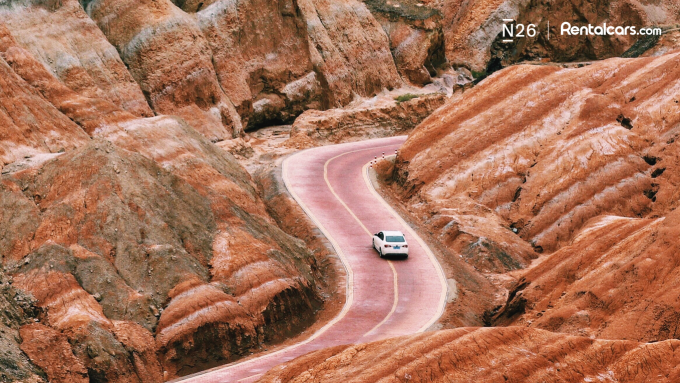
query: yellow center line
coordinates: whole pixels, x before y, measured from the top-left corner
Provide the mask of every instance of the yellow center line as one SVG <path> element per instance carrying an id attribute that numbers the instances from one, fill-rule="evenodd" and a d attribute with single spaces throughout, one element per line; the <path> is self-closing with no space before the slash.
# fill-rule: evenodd
<path id="1" fill-rule="evenodd" d="M 376 198 L 392 215 L 397 221 L 399 221 L 406 230 L 416 241 L 424 251 L 430 260 L 431 264 L 435 267 L 437 276 L 441 287 L 438 305 L 438 313 L 434 316 L 416 332 L 420 333 L 425 331 L 429 328 L 438 320 L 444 312 L 446 304 L 446 299 L 448 292 L 448 286 L 444 272 L 441 266 L 435 256 L 427 245 L 402 217 L 394 210 L 392 206 L 385 201 L 375 189 L 369 177 L 368 164 L 366 164 L 362 171 L 365 183 L 370 191 Z"/>
<path id="2" fill-rule="evenodd" d="M 347 154 L 354 153 L 352 152 L 347 152 L 342 154 L 341 154 L 330 159 L 324 164 L 324 179 L 328 187 L 333 195 L 350 214 L 359 224 L 368 235 L 369 235 L 372 239 L 373 235 L 366 227 L 362 222 L 345 203 L 337 194 L 334 189 L 331 185 L 328 178 L 328 167 L 329 163 L 338 158 L 343 156 Z"/>
<path id="3" fill-rule="evenodd" d="M 283 161 L 282 166 L 282 178 L 286 188 L 293 198 L 312 221 L 329 241 L 336 252 L 347 272 L 346 299 L 341 312 L 334 318 L 311 336 L 303 341 L 282 349 L 250 359 L 225 366 L 221 366 L 212 368 L 193 375 L 172 380 L 172 382 L 191 381 L 201 379 L 213 373 L 219 373 L 227 371 L 268 358 L 272 358 L 280 354 L 284 353 L 311 342 L 323 334 L 346 316 L 353 304 L 354 294 L 353 295 L 354 279 L 354 274 L 346 257 L 340 246 L 312 212 L 297 194 L 292 187 L 288 175 L 288 160 L 294 156 L 303 153 L 301 151 Z M 333 190 L 328 181 L 326 174 L 329 160 L 324 167 L 324 178 L 331 191 L 340 202 L 349 210 L 349 209 Z M 333 158 L 337 158 L 343 155 L 361 151 L 372 150 L 376 150 L 394 145 L 385 145 L 383 146 L 356 150 L 344 153 Z M 372 235 L 359 220 L 362 227 L 372 236 Z M 254 375 L 240 380 L 248 379 L 258 375 Z M 358 220 L 351 210 L 350 213 Z M 397 277 L 395 273 L 395 282 Z"/>
<path id="4" fill-rule="evenodd" d="M 394 298 L 393 305 L 390 311 L 386 317 L 379 323 L 373 328 L 362 336 L 367 336 L 373 332 L 387 322 L 396 310 L 398 303 L 398 275 L 396 270 L 392 262 L 388 260 L 388 263 L 392 270 L 393 271 L 394 279 L 393 278 L 394 284 L 393 288 L 394 290 Z"/>
<path id="5" fill-rule="evenodd" d="M 353 212 L 337 194 L 331 185 L 328 178 L 328 165 L 334 160 L 347 154 L 368 150 L 377 150 L 383 147 L 375 147 L 377 148 L 364 149 L 346 152 L 329 159 L 324 165 L 324 179 L 329 189 L 334 196 L 341 204 L 359 224 L 370 237 L 373 238 L 373 234 L 366 227 L 363 223 Z M 364 337 L 369 335 L 389 320 L 397 308 L 399 298 L 398 291 L 398 274 L 393 264 L 393 262 L 388 260 L 387 262 L 393 273 L 393 304 L 390 311 L 384 319 L 369 331 L 363 335 Z M 366 172 L 367 164 L 362 168 L 362 172 Z M 392 145 L 382 146 L 387 147 Z"/>

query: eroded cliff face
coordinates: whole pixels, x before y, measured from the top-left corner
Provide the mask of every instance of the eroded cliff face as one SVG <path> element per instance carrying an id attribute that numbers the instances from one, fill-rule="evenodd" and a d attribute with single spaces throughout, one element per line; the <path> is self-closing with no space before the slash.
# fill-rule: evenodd
<path id="1" fill-rule="evenodd" d="M 6 27 L 0 31 L 0 54 L 3 64 L 8 118 L 30 122 L 36 120 L 17 113 L 30 113 L 43 119 L 40 124 L 18 125 L 16 134 L 3 137 L 2 144 L 9 149 L 2 176 L 0 255 L 19 287 L 35 296 L 41 325 L 22 329 L 26 353 L 52 382 L 91 379 L 125 382 L 154 382 L 186 374 L 235 359 L 266 344 L 284 340 L 310 324 L 320 304 L 317 261 L 303 242 L 283 232 L 269 215 L 250 175 L 229 155 L 179 117 L 140 118 L 109 100 L 85 96 L 66 85 L 17 41 Z M 53 356 L 47 357 L 43 341 L 56 347 L 65 362 L 60 367 Z M 47 146 L 44 136 L 58 143 Z M 15 149 L 22 144 L 26 152 Z"/>
<path id="2" fill-rule="evenodd" d="M 117 52 L 97 26 L 87 15 L 77 1 L 68 0 L 56 2 L 13 2 L 14 6 L 0 9 L 2 21 L 22 46 L 30 51 L 37 60 L 68 87 L 83 96 L 103 99 L 112 102 L 120 108 L 140 117 L 149 117 L 154 115 L 149 107 L 139 86 L 131 76 Z"/>
<path id="3" fill-rule="evenodd" d="M 623 341 L 599 340 L 533 329 L 510 328 L 464 328 L 420 334 L 359 345 L 340 346 L 311 353 L 276 367 L 257 382 L 371 382 L 378 381 L 401 382 L 496 382 L 500 381 L 523 382 L 574 382 L 608 380 L 619 382 L 637 382 L 646 381 L 673 382 L 680 378 L 678 346 L 680 342 L 674 339 L 652 344 Z"/>
<path id="4" fill-rule="evenodd" d="M 332 4 L 319 0 L 294 0 L 236 2 L 229 0 L 198 2 L 150 2 L 123 4 L 96 0 L 86 4 L 85 8 L 118 51 L 157 113 L 178 114 L 211 139 L 219 140 L 238 135 L 242 126 L 254 128 L 267 124 L 289 122 L 305 110 L 342 106 L 352 100 L 353 95 L 370 96 L 386 88 L 392 88 L 401 84 L 385 34 L 363 3 L 352 0 Z"/>
<path id="5" fill-rule="evenodd" d="M 323 75 L 328 88 L 328 103 L 333 106 L 341 106 L 350 102 L 356 94 L 360 96 L 371 96 L 386 88 L 391 89 L 399 86 L 402 82 L 391 55 L 387 36 L 364 3 L 354 0 L 339 2 L 327 0 L 298 0 L 298 5 L 307 25 L 309 35 L 311 58 L 313 63 Z"/>
<path id="6" fill-rule="evenodd" d="M 87 142 L 89 138 L 78 126 L 67 117 L 62 114 L 51 104 L 41 97 L 39 92 L 32 88 L 20 77 L 14 72 L 4 59 L 0 58 L 0 117 L 3 128 L 0 134 L 0 165 L 4 166 L 26 156 L 44 153 L 55 153 L 79 146 Z M 5 38 L 0 36 L 0 43 L 4 44 Z"/>
<path id="7" fill-rule="evenodd" d="M 231 102 L 224 94 L 217 80 L 212 61 L 212 53 L 208 44 L 193 18 L 179 9 L 171 1 L 133 1 L 127 2 L 96 0 L 87 3 L 86 10 L 119 53 L 132 75 L 139 84 L 149 103 L 158 114 L 177 114 L 211 140 L 222 140 L 238 134 L 241 128 L 241 122 Z"/>
<path id="8" fill-rule="evenodd" d="M 432 82 L 432 78 L 438 74 L 438 70 L 447 69 L 444 47 L 444 38 L 442 26 L 442 16 L 441 12 L 418 1 L 400 1 L 368 0 L 364 1 L 378 21 L 382 26 L 390 41 L 390 47 L 397 67 L 403 78 L 415 85 L 424 85 Z"/>
<path id="9" fill-rule="evenodd" d="M 673 322 L 680 311 L 676 299 L 676 241 L 670 239 L 675 226 L 678 189 L 676 170 L 680 76 L 677 53 L 651 58 L 605 60 L 576 70 L 549 66 L 517 66 L 498 72 L 430 116 L 411 135 L 398 154 L 396 171 L 402 195 L 413 214 L 440 239 L 452 258 L 459 256 L 493 281 L 517 279 L 505 303 L 487 312 L 485 323 L 492 325 L 524 325 L 579 335 L 650 342 L 676 338 Z"/>
<path id="10" fill-rule="evenodd" d="M 211 47 L 217 75 L 223 88 L 241 114 L 250 117 L 249 126 L 260 126 L 267 123 L 291 121 L 296 115 L 309 108 L 323 108 L 321 83 L 313 69 L 306 34 L 306 26 L 293 0 L 276 1 L 220 1 L 204 3 L 202 10 L 196 14 L 199 25 Z"/>

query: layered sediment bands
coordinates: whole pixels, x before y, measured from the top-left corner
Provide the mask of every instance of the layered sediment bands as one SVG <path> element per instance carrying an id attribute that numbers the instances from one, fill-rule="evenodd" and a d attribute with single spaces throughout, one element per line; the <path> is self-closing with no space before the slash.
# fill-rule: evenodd
<path id="1" fill-rule="evenodd" d="M 630 341 L 598 340 L 532 329 L 510 328 L 464 328 L 413 335 L 360 345 L 340 346 L 311 353 L 276 367 L 261 378 L 258 382 L 369 382 L 378 381 L 401 382 L 497 382 L 501 381 L 524 382 L 574 382 L 608 380 L 620 382 L 635 382 L 646 381 L 673 382 L 680 378 L 678 340 L 670 340 L 652 344 L 642 344 Z"/>
<path id="2" fill-rule="evenodd" d="M 67 334 L 78 359 L 87 367 L 89 376 L 106 376 L 109 381 L 159 381 L 161 364 L 167 378 L 196 371 L 237 358 L 249 350 L 290 336 L 310 324 L 318 307 L 315 279 L 320 278 L 314 259 L 303 243 L 285 234 L 272 222 L 248 175 L 233 159 L 177 118 L 159 117 L 151 119 L 135 119 L 99 131 L 117 144 L 140 153 L 130 152 L 101 139 L 45 162 L 13 167 L 3 178 L 3 203 L 25 218 L 15 221 L 12 214 L 3 214 L 3 250 L 7 250 L 5 263 L 21 268 L 15 271 L 18 284 L 37 298 L 47 324 Z M 113 357 L 100 358 L 89 354 L 90 346 Z M 156 335 L 152 347 L 146 342 Z"/>
<path id="3" fill-rule="evenodd" d="M 28 49 L 37 60 L 47 68 L 68 87 L 82 96 L 106 100 L 136 116 L 149 117 L 153 115 L 139 86 L 133 79 L 116 51 L 96 25 L 85 13 L 77 0 L 64 0 L 51 7 L 45 2 L 35 2 L 23 7 L 0 7 L 2 21 L 22 47 Z"/>
<path id="4" fill-rule="evenodd" d="M 18 287 L 29 292 L 36 298 L 38 306 L 43 310 L 40 318 L 43 322 L 59 332 L 46 330 L 41 327 L 23 327 L 21 331 L 28 334 L 22 345 L 36 364 L 44 368 L 51 379 L 74 379 L 104 379 L 111 382 L 142 382 L 139 371 L 145 372 L 143 376 L 153 383 L 162 381 L 161 367 L 154 354 L 149 355 L 145 347 L 137 349 L 129 341 L 125 346 L 117 339 L 116 331 L 122 336 L 135 334 L 135 332 L 115 330 L 114 325 L 104 314 L 102 308 L 95 298 L 83 289 L 77 280 L 78 268 L 82 266 L 72 250 L 54 244 L 47 244 L 31 254 L 16 273 L 15 282 Z M 57 350 L 41 350 L 32 337 L 40 337 L 52 341 Z M 150 332 L 137 324 L 129 323 L 128 327 L 132 327 L 149 339 L 153 339 Z M 43 352 L 51 353 L 55 351 L 61 352 L 63 356 L 58 365 L 53 364 L 56 354 L 50 357 L 45 356 Z M 64 335 L 73 346 L 67 349 L 63 348 Z M 148 358 L 140 359 L 139 355 L 145 354 Z"/>
<path id="5" fill-rule="evenodd" d="M 372 96 L 385 88 L 391 89 L 399 86 L 402 82 L 395 65 L 389 47 L 389 40 L 379 24 L 367 8 L 365 4 L 356 0 L 337 2 L 326 0 L 297 0 L 298 7 L 306 23 L 312 63 L 323 78 L 322 82 L 328 89 L 326 95 L 328 107 L 338 107 L 348 104 L 353 98 L 353 93 L 363 96 Z"/>
<path id="6" fill-rule="evenodd" d="M 377 20 L 382 26 L 390 41 L 390 48 L 399 72 L 403 78 L 416 85 L 424 85 L 430 83 L 437 72 L 446 62 L 444 47 L 444 39 L 441 21 L 443 16 L 438 10 L 428 7 L 417 1 L 392 1 L 388 2 L 384 0 L 367 0 L 365 2 Z"/>
<path id="7" fill-rule="evenodd" d="M 180 116 L 209 139 L 220 140 L 240 134 L 241 122 L 231 102 L 221 90 L 213 67 L 210 47 L 193 19 L 169 1 L 132 1 L 124 2 L 104 0 L 88 2 L 86 10 L 118 51 L 133 77 L 137 81 L 154 111 L 159 114 L 175 114 Z"/>
<path id="8" fill-rule="evenodd" d="M 532 268 L 511 274 L 519 279 L 510 289 L 507 302 L 486 314 L 486 324 L 506 325 L 515 324 L 602 338 L 653 341 L 676 338 L 675 322 L 680 311 L 676 299 L 677 251 L 673 233 L 680 190 L 677 142 L 680 126 L 678 91 L 680 79 L 677 53 L 653 58 L 608 60 L 578 69 L 561 69 L 554 67 L 516 66 L 496 73 L 434 113 L 413 132 L 400 151 L 396 164 L 400 189 L 414 215 L 437 234 L 453 258 L 456 254 L 481 271 L 497 273 L 525 266 L 536 256 L 531 250 L 546 253 Z M 469 250 L 482 249 L 470 257 Z"/>
<path id="9" fill-rule="evenodd" d="M 196 274 L 206 276 L 206 269 L 195 264 L 197 259 L 205 265 L 212 256 L 212 235 L 215 225 L 209 205 L 195 190 L 144 157 L 117 148 L 105 141 L 96 141 L 89 145 L 48 162 L 39 169 L 16 172 L 5 179 L 18 183 L 40 211 L 40 223 L 34 233 L 30 248 L 37 249 L 49 241 L 68 246 L 79 245 L 90 250 L 79 255 L 83 261 L 88 261 L 101 272 L 106 272 L 106 262 L 97 265 L 95 253 L 117 266 L 110 278 L 118 279 L 118 272 L 135 289 L 157 293 L 164 291 L 163 295 L 156 297 L 158 304 L 162 303 L 173 284 L 183 279 L 182 274 L 172 276 L 175 270 L 187 269 L 190 275 Z M 149 277 L 147 271 L 155 268 L 169 274 L 157 280 Z M 24 255 L 18 249 L 8 254 L 8 260 L 20 260 Z M 156 320 L 148 311 L 145 315 L 149 328 L 153 328 Z M 121 306 L 116 310 L 122 315 L 131 315 L 131 310 Z M 112 298 L 110 304 L 121 305 L 125 303 Z M 135 321 L 144 322 L 143 317 L 132 317 Z M 146 190 L 154 190 L 152 198 Z M 140 268 L 139 262 L 143 262 L 145 266 Z M 81 169 L 90 169 L 86 174 Z M 176 267 L 179 263 L 186 267 Z M 103 304 L 110 303 L 105 298 Z M 171 253 L 175 259 L 171 262 Z"/>
<path id="10" fill-rule="evenodd" d="M 312 108 L 322 109 L 322 87 L 311 62 L 305 23 L 297 7 L 296 1 L 290 0 L 267 1 L 263 0 L 236 1 L 222 0 L 205 5 L 197 15 L 198 23 L 212 50 L 215 69 L 221 85 L 242 116 L 249 119 L 248 126 L 255 127 L 274 122 L 289 122 L 304 110 Z"/>
<path id="11" fill-rule="evenodd" d="M 0 53 L 15 72 L 19 76 L 41 94 L 53 105 L 90 135 L 94 133 L 96 129 L 119 122 L 138 118 L 131 113 L 122 110 L 117 106 L 109 101 L 98 98 L 88 98 L 77 93 L 55 78 L 41 63 L 36 60 L 32 54 L 20 46 L 13 40 L 11 35 L 6 34 L 0 43 Z"/>
<path id="12" fill-rule="evenodd" d="M 0 125 L 4 126 L 0 134 L 0 165 L 4 166 L 26 156 L 34 155 L 42 153 L 56 153 L 60 151 L 69 150 L 86 143 L 89 139 L 83 130 L 61 113 L 51 104 L 41 97 L 39 93 L 17 75 L 2 57 L 0 57 Z"/>
<path id="13" fill-rule="evenodd" d="M 123 232 L 115 231 L 115 244 L 103 233 L 96 231 L 90 235 L 96 238 L 86 241 L 75 234 L 77 242 L 88 249 L 75 248 L 88 269 L 106 273 L 109 286 L 85 273 L 80 275 L 82 286 L 100 295 L 107 317 L 116 319 L 120 308 L 109 303 L 122 301 L 128 306 L 125 310 L 135 321 L 152 330 L 167 299 L 174 312 L 186 313 L 178 321 L 181 326 L 170 319 L 156 331 L 164 340 L 158 344 L 168 376 L 193 372 L 222 361 L 232 360 L 250 348 L 265 342 L 280 341 L 285 334 L 292 334 L 310 323 L 317 304 L 313 281 L 321 277 L 309 267 L 315 262 L 305 247 L 280 231 L 269 217 L 250 177 L 231 156 L 216 147 L 180 119 L 169 117 L 139 119 L 97 99 L 89 99 L 75 94 L 43 71 L 25 51 L 14 47 L 5 52 L 17 69 L 57 105 L 67 105 L 63 111 L 83 125 L 94 135 L 107 138 L 119 146 L 147 157 L 179 176 L 170 183 L 195 194 L 179 196 L 184 203 L 194 201 L 203 205 L 192 207 L 187 215 L 177 210 L 161 224 L 169 228 L 198 213 L 207 226 L 191 228 L 191 232 L 207 240 L 198 240 L 182 229 L 173 243 L 167 233 L 153 239 L 153 227 L 129 225 L 136 219 L 121 218 L 119 222 L 127 222 Z M 176 284 L 188 279 L 209 282 L 207 265 L 213 277 L 230 295 L 236 293 L 247 307 L 248 328 L 230 324 L 230 316 L 197 314 L 191 299 L 176 301 L 167 294 Z M 132 210 L 146 219 L 179 201 L 163 203 L 163 197 L 155 194 L 152 201 L 124 201 Z M 198 353 L 210 340 L 243 336 L 256 326 L 262 335 L 252 341 L 235 343 L 231 349 L 222 348 Z M 103 146 L 100 158 L 105 163 L 114 159 L 119 149 L 107 142 L 100 142 Z M 63 230 L 71 230 L 76 221 L 60 209 L 55 215 L 62 220 Z M 57 169 L 72 169 L 70 178 L 77 179 L 82 164 L 63 163 L 54 165 Z M 119 272 L 128 284 L 137 277 L 162 283 L 133 285 L 133 290 L 116 276 Z M 136 178 L 125 184 L 160 190 L 167 189 Z M 153 242 L 142 249 L 149 264 L 142 268 L 137 263 L 145 258 L 131 244 Z M 14 252 L 22 252 L 29 246 L 18 239 L 6 244 Z M 113 171 L 125 177 L 137 173 L 116 162 Z M 115 180 L 111 186 L 123 193 L 127 190 Z M 57 238 L 56 242 L 70 244 L 73 237 Z M 93 210 L 104 196 L 94 197 Z M 136 190 L 131 193 L 136 196 L 145 195 L 144 191 Z M 54 227 L 54 221 L 43 223 L 43 227 Z M 82 215 L 98 220 L 91 211 Z M 215 230 L 222 233 L 218 238 L 211 239 Z M 224 268 L 237 261 L 233 271 Z M 132 167 L 139 169 L 146 167 L 135 162 Z M 101 256 L 114 263 L 115 268 L 107 264 Z M 172 328 L 172 336 L 166 335 L 166 328 Z M 99 157 L 88 153 L 85 158 Z M 159 167 L 149 173 L 160 173 Z M 128 259 L 120 259 L 121 251 Z M 80 116 L 93 116 L 92 120 Z"/>
<path id="14" fill-rule="evenodd" d="M 539 265 L 523 274 L 516 287 L 511 292 L 508 302 L 495 319 L 498 324 L 512 323 L 555 331 L 609 339 L 625 339 L 649 342 L 678 338 L 679 333 L 677 327 L 680 309 L 676 296 L 680 293 L 676 281 L 680 272 L 678 265 L 677 225 L 680 218 L 676 210 L 664 218 L 650 219 L 638 219 L 609 216 L 600 217 L 591 221 L 576 237 L 571 244 L 557 251 Z"/>
<path id="15" fill-rule="evenodd" d="M 456 103 L 440 109 L 422 123 L 400 150 L 399 171 L 408 199 L 417 195 L 432 206 L 451 207 L 447 202 L 458 196 L 466 196 L 494 211 L 503 219 L 508 230 L 513 229 L 539 251 L 552 251 L 568 243 L 576 232 L 591 218 L 605 213 L 631 217 L 645 216 L 659 206 L 655 197 L 660 183 L 653 167 L 644 159 L 649 150 L 662 150 L 677 128 L 673 111 L 677 106 L 673 98 L 678 86 L 677 54 L 650 59 L 612 59 L 580 69 L 560 69 L 552 67 L 517 66 L 503 71 L 466 93 Z M 669 184 L 669 193 L 676 187 Z M 673 203 L 665 199 L 664 206 Z"/>
<path id="16" fill-rule="evenodd" d="M 398 103 L 393 97 L 382 96 L 343 108 L 332 109 L 324 111 L 312 110 L 307 111 L 297 118 L 290 132 L 290 139 L 285 143 L 290 147 L 302 148 L 316 146 L 323 143 L 337 143 L 360 139 L 390 136 L 405 132 L 413 128 L 446 102 L 446 95 L 439 93 L 421 95 L 414 95 L 413 99 Z"/>
<path id="17" fill-rule="evenodd" d="M 245 349 L 256 346 L 265 339 L 258 339 L 258 333 L 247 311 L 243 309 L 235 297 L 225 292 L 226 286 L 218 284 L 207 284 L 199 280 L 188 280 L 174 288 L 171 292 L 172 301 L 164 312 L 158 328 L 156 342 L 165 358 L 165 365 L 173 365 L 172 360 L 193 360 L 192 366 L 182 372 L 186 373 L 206 367 L 216 360 L 228 360 L 238 356 Z M 200 348 L 195 347 L 194 343 L 201 344 Z M 219 343 L 214 339 L 222 339 Z"/>
<path id="18" fill-rule="evenodd" d="M 40 245 L 39 240 L 46 238 L 70 246 L 81 262 L 75 273 L 81 285 L 91 294 L 98 296 L 107 318 L 116 320 L 131 319 L 155 332 L 159 354 L 167 377 L 194 372 L 238 357 L 251 348 L 258 347 L 264 342 L 278 341 L 308 325 L 312 321 L 317 302 L 314 279 L 321 277 L 309 267 L 315 262 L 305 247 L 280 231 L 269 217 L 250 177 L 231 156 L 218 148 L 180 119 L 171 117 L 140 119 L 108 105 L 109 110 L 98 108 L 105 102 L 76 95 L 49 75 L 42 72 L 27 52 L 15 47 L 5 53 L 22 74 L 31 80 L 55 104 L 69 106 L 63 110 L 82 124 L 80 116 L 93 116 L 89 130 L 95 136 L 104 137 L 131 151 L 126 151 L 105 141 L 98 141 L 84 153 L 76 155 L 75 162 L 91 160 L 95 163 L 73 164 L 74 159 L 44 165 L 38 173 L 46 177 L 55 177 L 52 170 L 68 172 L 56 177 L 83 185 L 79 178 L 81 169 L 99 168 L 94 174 L 109 179 L 87 181 L 97 186 L 77 192 L 86 196 L 82 204 L 54 210 L 42 205 L 43 223 L 34 228 L 40 218 L 29 220 L 31 226 L 18 232 L 23 236 L 5 243 L 17 260 L 26 250 Z M 209 315 L 212 309 L 196 312 L 194 301 L 199 292 L 189 292 L 189 298 L 177 301 L 168 292 L 186 280 L 210 281 L 210 274 L 229 299 L 242 300 L 248 308 L 242 326 L 229 315 Z M 165 215 L 159 225 L 172 231 L 198 215 L 202 226 L 156 235 L 153 221 L 157 214 Z M 252 341 L 231 343 L 232 347 L 208 348 L 218 338 L 226 345 L 232 338 L 248 337 L 256 327 L 258 332 Z M 174 201 L 166 201 L 156 192 L 178 188 L 193 195 L 183 195 Z M 123 217 L 97 203 L 107 199 L 108 193 L 114 193 L 113 208 L 135 215 Z M 37 164 L 14 165 L 10 170 L 30 169 L 13 175 L 17 177 L 33 177 Z M 224 273 L 222 264 L 235 262 L 232 257 L 239 258 L 235 276 Z M 147 350 L 140 367 L 128 367 L 130 371 L 146 371 L 149 357 L 156 357 Z M 167 206 L 200 203 L 184 212 L 174 209 L 162 212 Z M 171 177 L 168 184 L 154 186 L 154 181 L 142 179 L 147 177 Z M 170 317 L 156 328 L 156 319 L 167 305 Z M 80 187 L 69 184 L 54 195 L 63 195 Z M 102 232 L 102 222 L 125 222 L 125 227 L 107 224 Z M 35 218 L 29 204 L 21 200 L 29 213 L 26 217 Z M 37 196 L 38 204 L 48 202 L 41 191 Z M 252 268 L 249 263 L 267 263 L 265 268 Z M 149 166 L 153 168 L 138 179 L 139 171 Z M 32 235 L 35 240 L 27 245 L 23 240 Z M 97 367 L 106 372 L 110 364 Z M 178 176 L 170 175 L 156 163 Z M 41 228 L 52 230 L 45 236 Z M 256 258 L 240 255 L 253 253 Z M 86 339 L 78 335 L 77 342 Z M 52 182 L 53 189 L 61 186 Z M 246 241 L 237 238 L 246 235 Z"/>

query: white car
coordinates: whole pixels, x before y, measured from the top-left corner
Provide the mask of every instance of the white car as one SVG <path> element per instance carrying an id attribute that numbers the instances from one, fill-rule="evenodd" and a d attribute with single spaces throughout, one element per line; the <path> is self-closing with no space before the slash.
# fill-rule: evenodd
<path id="1" fill-rule="evenodd" d="M 381 258 L 388 256 L 401 256 L 407 259 L 408 255 L 408 245 L 402 232 L 398 231 L 382 231 L 373 235 L 373 247 L 379 254 Z"/>

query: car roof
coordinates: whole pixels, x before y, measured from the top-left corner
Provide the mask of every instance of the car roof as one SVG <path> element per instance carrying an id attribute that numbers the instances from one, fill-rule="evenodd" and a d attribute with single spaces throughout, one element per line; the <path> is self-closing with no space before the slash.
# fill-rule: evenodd
<path id="1" fill-rule="evenodd" d="M 382 231 L 383 234 L 387 236 L 404 236 L 404 234 L 402 232 L 398 231 Z"/>

